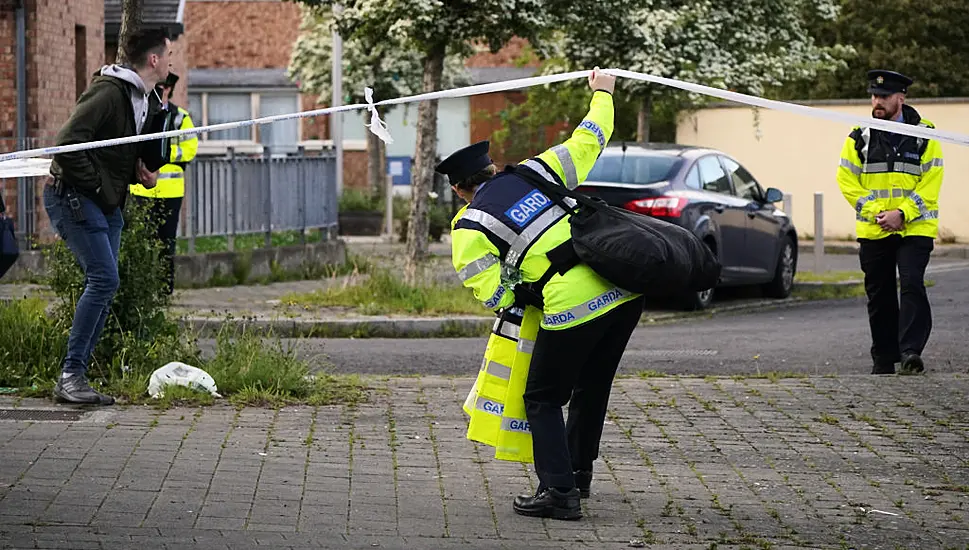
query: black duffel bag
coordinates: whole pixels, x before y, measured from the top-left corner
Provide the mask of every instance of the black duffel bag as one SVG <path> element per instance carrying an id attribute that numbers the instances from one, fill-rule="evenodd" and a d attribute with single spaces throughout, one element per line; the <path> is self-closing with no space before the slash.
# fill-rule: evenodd
<path id="1" fill-rule="evenodd" d="M 691 231 L 662 220 L 609 205 L 600 199 L 589 197 L 548 181 L 527 166 L 506 166 L 506 171 L 514 172 L 537 188 L 571 214 L 570 219 L 573 247 L 579 259 L 604 278 L 619 287 L 629 291 L 657 297 L 691 291 L 703 291 L 714 287 L 720 278 L 721 265 L 711 250 Z M 565 196 L 574 199 L 578 204 L 573 207 L 564 202 Z"/>

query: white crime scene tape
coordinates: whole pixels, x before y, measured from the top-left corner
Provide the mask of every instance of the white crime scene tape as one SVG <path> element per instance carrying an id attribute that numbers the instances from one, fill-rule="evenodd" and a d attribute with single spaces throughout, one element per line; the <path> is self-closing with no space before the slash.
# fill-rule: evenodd
<path id="1" fill-rule="evenodd" d="M 284 114 L 178 130 L 81 143 L 33 149 L 0 154 L 0 178 L 37 176 L 49 174 L 50 159 L 38 159 L 38 157 L 144 141 L 267 124 L 282 121 L 366 109 L 372 113 L 368 129 L 386 143 L 394 142 L 385 124 L 380 118 L 376 107 L 440 99 L 454 98 L 520 89 L 589 77 L 591 70 L 584 70 L 476 85 L 372 102 L 372 89 L 365 88 L 366 102 L 342 106 Z M 895 133 L 969 146 L 969 135 L 891 121 L 861 117 L 793 103 L 778 101 L 663 77 L 620 69 L 604 69 L 600 71 L 621 78 L 655 83 L 752 106 L 773 109 L 854 126 L 875 128 Z"/>

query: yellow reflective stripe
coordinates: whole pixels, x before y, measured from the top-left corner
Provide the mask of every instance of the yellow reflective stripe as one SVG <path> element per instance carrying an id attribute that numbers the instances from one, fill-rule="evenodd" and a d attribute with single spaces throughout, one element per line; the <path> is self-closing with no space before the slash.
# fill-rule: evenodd
<path id="1" fill-rule="evenodd" d="M 868 174 L 891 173 L 903 173 L 916 176 L 921 175 L 922 171 L 921 165 L 903 162 L 889 163 L 885 162 L 866 164 L 863 169 L 863 173 Z"/>
<path id="2" fill-rule="evenodd" d="M 563 312 L 554 314 L 548 314 L 544 315 L 544 324 L 548 326 L 556 326 L 574 322 L 595 314 L 602 308 L 631 295 L 628 292 L 622 289 L 615 287 L 588 301 Z"/>
<path id="3" fill-rule="evenodd" d="M 486 366 L 486 372 L 491 375 L 503 380 L 510 380 L 511 374 L 511 367 L 492 361 Z"/>
<path id="4" fill-rule="evenodd" d="M 496 401 L 479 396 L 476 401 L 475 405 L 475 409 L 495 416 L 502 416 L 504 408 L 504 404 Z"/>
<path id="5" fill-rule="evenodd" d="M 516 240 L 517 234 L 503 223 L 488 213 L 477 209 L 467 209 L 461 218 L 473 222 L 478 223 L 493 233 L 506 243 L 510 245 Z"/>
<path id="6" fill-rule="evenodd" d="M 537 173 L 542 177 L 551 183 L 555 184 L 559 183 L 557 179 L 546 170 L 542 163 L 532 159 L 529 159 L 522 164 L 531 169 Z"/>
<path id="7" fill-rule="evenodd" d="M 855 208 L 857 215 L 858 219 L 866 219 L 860 216 L 864 205 L 868 202 L 877 199 L 873 191 L 867 196 L 859 198 L 856 203 Z"/>
<path id="8" fill-rule="evenodd" d="M 943 158 L 936 158 L 920 165 L 923 172 L 928 170 L 934 167 L 944 167 Z"/>
<path id="9" fill-rule="evenodd" d="M 526 353 L 530 354 L 534 351 L 535 341 L 533 340 L 519 338 L 517 350 L 522 353 Z"/>
<path id="10" fill-rule="evenodd" d="M 862 172 L 862 168 L 856 165 L 849 160 L 842 157 L 840 166 L 846 168 L 856 175 L 860 175 Z"/>
<path id="11" fill-rule="evenodd" d="M 556 205 L 550 208 L 531 223 L 519 234 L 511 245 L 505 257 L 506 264 L 518 267 L 520 262 L 524 259 L 525 252 L 538 237 L 547 229 L 566 216 L 566 212 L 560 207 Z"/>
<path id="12" fill-rule="evenodd" d="M 578 186 L 578 177 L 574 163 L 570 151 L 563 145 L 558 145 L 551 148 L 551 149 L 556 155 L 562 167 L 565 177 L 565 186 L 571 190 Z"/>
<path id="13" fill-rule="evenodd" d="M 585 119 L 579 124 L 578 128 L 588 130 L 595 134 L 601 151 L 604 148 L 606 143 L 606 139 L 603 131 L 599 125 L 589 119 Z"/>
<path id="14" fill-rule="evenodd" d="M 483 272 L 492 266 L 498 264 L 498 258 L 492 254 L 488 254 L 488 255 L 472 262 L 459 271 L 458 274 L 459 279 L 463 282 Z"/>
<path id="15" fill-rule="evenodd" d="M 524 419 L 517 418 L 503 417 L 502 420 L 500 429 L 506 431 L 524 433 L 530 433 L 530 427 L 528 421 Z"/>
<path id="16" fill-rule="evenodd" d="M 180 162 L 183 156 L 183 152 L 181 147 L 176 145 L 176 157 L 173 162 Z"/>
<path id="17" fill-rule="evenodd" d="M 483 302 L 486 307 L 490 309 L 496 308 L 500 302 L 506 291 L 505 287 L 499 284 L 495 292 L 487 301 Z"/>
<path id="18" fill-rule="evenodd" d="M 184 179 L 184 173 L 180 171 L 176 172 L 160 172 L 156 179 Z"/>

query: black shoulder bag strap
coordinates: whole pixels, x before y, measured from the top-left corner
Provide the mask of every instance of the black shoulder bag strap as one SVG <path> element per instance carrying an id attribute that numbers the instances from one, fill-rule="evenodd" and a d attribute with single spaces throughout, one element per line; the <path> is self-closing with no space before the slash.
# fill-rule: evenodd
<path id="1" fill-rule="evenodd" d="M 572 239 L 569 239 L 546 253 L 551 265 L 541 278 L 535 282 L 518 285 L 515 290 L 516 295 L 524 294 L 522 302 L 543 309 L 542 293 L 545 286 L 556 273 L 563 275 L 581 262 L 574 248 Z M 516 174 L 526 180 L 549 198 L 570 216 L 575 214 L 578 208 L 565 202 L 564 197 L 573 198 L 576 202 L 593 209 L 600 209 L 602 205 L 583 195 L 569 190 L 563 186 L 549 182 L 529 167 L 521 165 L 515 166 L 507 165 L 504 171 Z"/>

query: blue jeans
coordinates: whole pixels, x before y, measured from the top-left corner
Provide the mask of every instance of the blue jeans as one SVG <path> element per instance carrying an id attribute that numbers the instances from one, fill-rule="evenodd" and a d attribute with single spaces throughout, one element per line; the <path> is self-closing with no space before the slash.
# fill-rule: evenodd
<path id="1" fill-rule="evenodd" d="M 53 226 L 76 258 L 85 275 L 85 289 L 77 303 L 69 338 L 67 354 L 62 368 L 64 373 L 84 374 L 89 360 L 99 339 L 109 313 L 112 300 L 119 286 L 118 262 L 121 234 L 124 223 L 121 209 L 117 208 L 112 214 L 106 216 L 93 201 L 76 193 L 71 195 L 79 200 L 83 221 L 77 220 L 66 196 L 59 196 L 50 185 L 44 189 L 44 206 Z"/>

